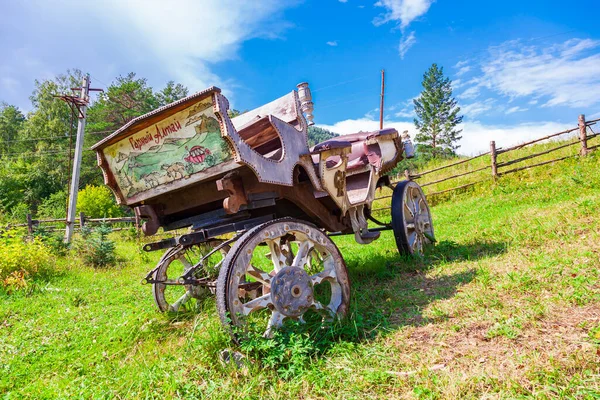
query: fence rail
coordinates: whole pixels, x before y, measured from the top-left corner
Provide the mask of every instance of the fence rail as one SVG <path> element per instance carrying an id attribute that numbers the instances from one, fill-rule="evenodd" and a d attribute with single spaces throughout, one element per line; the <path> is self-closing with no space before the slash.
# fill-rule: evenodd
<path id="1" fill-rule="evenodd" d="M 420 183 L 420 187 L 426 187 L 486 170 L 491 169 L 490 175 L 482 179 L 442 190 L 425 193 L 429 197 L 462 189 L 505 175 L 527 169 L 541 166 L 579 156 L 583 156 L 600 147 L 600 143 L 589 147 L 587 141 L 600 135 L 591 128 L 599 122 L 600 118 L 587 122 L 584 115 L 579 115 L 577 127 L 568 129 L 506 148 L 496 148 L 495 141 L 490 141 L 490 150 L 473 157 L 464 159 L 433 169 L 412 174 L 408 171 L 403 172 L 406 179 L 413 180 L 421 179 L 428 174 L 461 165 L 486 156 L 490 158 L 489 164 L 485 166 L 443 177 L 432 181 Z M 498 162 L 498 156 L 512 152 L 540 142 L 571 133 L 579 130 L 579 137 L 567 143 L 561 144 L 546 150 L 514 159 Z M 539 157 L 580 143 L 580 149 L 578 153 L 519 167 L 506 170 L 506 167 Z M 391 194 L 375 198 L 375 200 L 381 200 L 391 198 Z M 388 209 L 390 207 L 381 207 L 371 210 L 376 211 Z M 400 181 L 392 182 L 393 186 Z"/>
<path id="2" fill-rule="evenodd" d="M 137 230 L 140 226 L 140 220 L 136 217 L 101 218 L 87 218 L 84 213 L 80 213 L 79 217 L 75 218 L 74 223 L 78 225 L 80 229 L 89 224 L 102 224 L 129 223 L 134 224 Z M 32 219 L 31 214 L 27 214 L 27 223 L 12 224 L 6 225 L 6 230 L 17 227 L 27 227 L 29 234 L 33 233 L 36 228 L 43 224 L 55 224 L 57 223 L 66 225 L 67 221 L 66 218 L 52 219 Z M 53 231 L 65 229 L 54 226 L 47 229 Z M 114 231 L 117 231 L 130 228 L 116 227 L 118 228 L 113 228 Z"/>

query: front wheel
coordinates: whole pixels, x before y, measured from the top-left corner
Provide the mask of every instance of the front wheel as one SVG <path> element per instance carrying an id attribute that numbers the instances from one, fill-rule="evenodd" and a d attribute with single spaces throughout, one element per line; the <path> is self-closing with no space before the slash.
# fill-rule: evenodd
<path id="1" fill-rule="evenodd" d="M 350 299 L 350 284 L 345 263 L 337 247 L 327 235 L 313 225 L 299 220 L 284 218 L 260 225 L 246 232 L 235 244 L 224 260 L 217 284 L 217 308 L 223 324 L 229 328 L 235 341 L 239 341 L 241 334 L 256 334 L 271 337 L 275 330 L 291 320 L 320 327 L 323 322 L 342 317 L 346 314 Z"/>
<path id="2" fill-rule="evenodd" d="M 199 278 L 206 282 L 206 286 L 194 285 L 184 285 L 179 282 L 179 278 L 183 275 L 215 247 L 219 245 L 219 241 L 214 240 L 206 243 L 182 246 L 177 246 L 168 250 L 158 263 L 154 278 L 155 282 L 152 287 L 155 302 L 160 312 L 195 312 L 204 298 L 210 294 L 213 289 L 222 259 L 227 253 L 229 246 L 224 246 L 205 261 L 203 267 L 197 271 L 195 278 Z"/>
<path id="3" fill-rule="evenodd" d="M 410 181 L 402 181 L 397 184 L 393 191 L 391 206 L 392 227 L 398 249 L 401 254 L 423 254 L 424 247 L 435 242 L 432 218 L 425 196 L 421 188 L 416 182 Z"/>

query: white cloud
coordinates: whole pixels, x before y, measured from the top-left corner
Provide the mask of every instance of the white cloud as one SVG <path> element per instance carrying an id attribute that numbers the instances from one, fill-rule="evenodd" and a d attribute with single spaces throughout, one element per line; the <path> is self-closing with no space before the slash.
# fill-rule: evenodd
<path id="1" fill-rule="evenodd" d="M 480 90 L 479 86 L 473 86 L 460 93 L 462 94 L 460 94 L 456 96 L 460 99 L 471 99 L 475 98 L 479 96 Z"/>
<path id="2" fill-rule="evenodd" d="M 386 12 L 373 20 L 373 23 L 377 26 L 387 23 L 391 21 L 395 21 L 399 23 L 401 29 L 405 29 L 413 21 L 426 13 L 433 2 L 433 0 L 379 0 L 374 6 L 386 8 Z"/>
<path id="3" fill-rule="evenodd" d="M 160 0 L 108 0 L 101 2 L 77 2 L 71 0 L 71 7 L 83 7 L 101 21 L 102 26 L 107 27 L 132 49 L 151 58 L 174 78 L 189 86 L 192 91 L 198 90 L 214 84 L 224 84 L 223 80 L 213 71 L 211 64 L 235 58 L 239 48 L 244 41 L 254 38 L 275 38 L 289 25 L 278 14 L 284 9 L 295 3 L 275 0 L 247 1 L 241 0 L 182 0 L 175 2 L 167 2 Z"/>
<path id="4" fill-rule="evenodd" d="M 518 106 L 514 106 L 506 110 L 505 114 L 512 114 L 512 113 L 528 111 L 528 108 L 523 108 Z"/>
<path id="5" fill-rule="evenodd" d="M 535 122 L 504 126 L 500 125 L 485 125 L 479 122 L 467 122 L 461 125 L 463 130 L 460 144 L 459 153 L 467 155 L 471 155 L 484 152 L 488 150 L 490 141 L 495 140 L 497 148 L 502 147 L 508 147 L 557 132 L 573 127 L 573 124 L 565 124 L 554 122 Z"/>
<path id="6" fill-rule="evenodd" d="M 479 122 L 468 122 L 461 124 L 458 128 L 463 130 L 461 134 L 462 138 L 459 143 L 461 146 L 458 151 L 460 154 L 471 155 L 478 154 L 489 150 L 489 144 L 493 139 L 498 147 L 507 147 L 521 143 L 572 127 L 573 124 L 565 124 L 554 122 L 535 122 L 504 126 L 500 125 L 486 125 Z M 379 121 L 374 119 L 363 118 L 340 121 L 331 125 L 318 125 L 318 126 L 343 135 L 364 131 L 371 131 L 379 129 Z M 410 136 L 414 139 L 416 131 L 413 123 L 398 121 L 385 121 L 384 128 L 394 128 L 401 132 L 408 129 Z"/>
<path id="7" fill-rule="evenodd" d="M 338 122 L 332 125 L 317 125 L 317 126 L 342 135 L 355 133 L 360 131 L 367 132 L 377 130 L 379 129 L 379 119 L 366 118 L 354 119 L 350 119 Z M 384 121 L 384 128 L 394 128 L 401 132 L 405 130 L 409 130 L 409 133 L 415 130 L 413 122 L 391 121 Z"/>
<path id="8" fill-rule="evenodd" d="M 404 37 L 400 40 L 399 47 L 399 52 L 401 59 L 403 59 L 407 51 L 416 43 L 415 33 L 416 32 L 412 31 L 407 35 L 409 36 L 402 36 Z"/>
<path id="9" fill-rule="evenodd" d="M 481 114 L 487 111 L 491 110 L 495 102 L 495 99 L 486 99 L 486 100 L 465 105 L 460 105 L 461 111 L 459 112 L 467 118 L 471 118 Z"/>
<path id="10" fill-rule="evenodd" d="M 455 64 L 454 67 L 455 68 L 459 69 L 467 65 L 468 63 L 468 61 L 466 60 L 462 60 L 464 61 L 460 61 Z"/>
<path id="11" fill-rule="evenodd" d="M 330 46 L 334 47 L 338 45 L 338 42 L 336 41 L 327 41 L 326 44 Z"/>
<path id="12" fill-rule="evenodd" d="M 571 39 L 562 43 L 547 47 L 528 46 L 519 41 L 510 41 L 489 49 L 490 57 L 481 64 L 482 75 L 476 79 L 476 88 L 486 88 L 505 96 L 512 98 L 532 97 L 543 101 L 542 107 L 557 106 L 580 107 L 596 105 L 600 103 L 600 42 L 588 39 Z M 476 89 L 469 89 L 461 96 L 476 94 Z M 590 50 L 596 51 L 589 55 Z"/>
<path id="13" fill-rule="evenodd" d="M 455 76 L 460 76 L 470 71 L 471 69 L 471 67 L 469 66 L 462 66 L 455 74 Z"/>

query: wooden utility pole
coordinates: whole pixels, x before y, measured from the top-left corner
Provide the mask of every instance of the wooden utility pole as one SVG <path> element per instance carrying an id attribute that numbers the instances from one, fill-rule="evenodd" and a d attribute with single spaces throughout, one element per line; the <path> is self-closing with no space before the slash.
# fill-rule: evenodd
<path id="1" fill-rule="evenodd" d="M 381 73 L 381 88 L 380 109 L 380 129 L 383 129 L 383 119 L 384 99 L 385 79 L 385 72 L 382 68 Z"/>
<path id="2" fill-rule="evenodd" d="M 90 79 L 89 74 L 86 74 L 83 79 L 82 86 L 80 89 L 80 97 L 81 103 L 79 107 L 78 124 L 75 149 L 73 164 L 73 170 L 70 189 L 67 218 L 66 225 L 65 242 L 70 243 L 74 230 L 74 225 L 78 191 L 79 187 L 80 169 L 83 148 L 85 124 L 86 124 L 86 111 L 89 100 L 89 93 Z"/>

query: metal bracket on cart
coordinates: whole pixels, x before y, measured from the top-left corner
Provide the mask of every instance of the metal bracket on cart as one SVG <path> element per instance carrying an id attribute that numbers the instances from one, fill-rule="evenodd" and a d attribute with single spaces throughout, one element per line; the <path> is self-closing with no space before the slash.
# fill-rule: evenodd
<path id="1" fill-rule="evenodd" d="M 187 246 L 204 242 L 212 238 L 228 233 L 239 231 L 244 231 L 255 226 L 274 219 L 274 215 L 272 214 L 218 225 L 206 228 L 187 234 L 153 243 L 149 243 L 143 246 L 143 250 L 147 252 L 170 248 L 178 245 Z"/>

